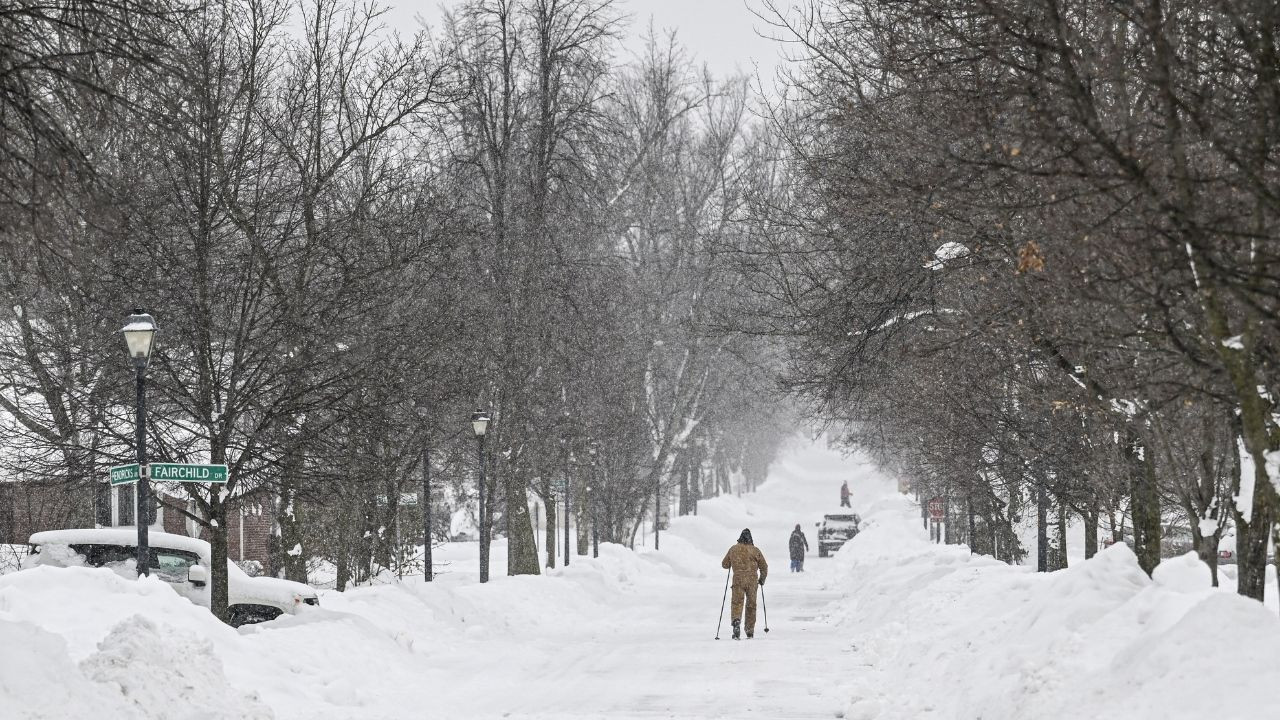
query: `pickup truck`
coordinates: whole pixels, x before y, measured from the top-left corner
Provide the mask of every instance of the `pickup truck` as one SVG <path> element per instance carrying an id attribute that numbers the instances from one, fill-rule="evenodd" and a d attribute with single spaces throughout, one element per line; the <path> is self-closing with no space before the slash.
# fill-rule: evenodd
<path id="1" fill-rule="evenodd" d="M 847 514 L 829 514 L 824 516 L 823 522 L 819 524 L 818 537 L 818 543 L 819 557 L 824 558 L 837 551 L 850 539 L 858 533 L 859 529 L 860 517 L 856 514 L 849 513 Z"/>

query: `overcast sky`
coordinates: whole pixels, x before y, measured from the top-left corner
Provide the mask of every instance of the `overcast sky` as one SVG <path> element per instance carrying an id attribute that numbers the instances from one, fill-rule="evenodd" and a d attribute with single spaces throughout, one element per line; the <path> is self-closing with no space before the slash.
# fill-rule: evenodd
<path id="1" fill-rule="evenodd" d="M 767 27 L 751 12 L 749 6 L 760 8 L 760 0 L 619 0 L 618 7 L 632 17 L 627 30 L 630 36 L 629 48 L 638 48 L 637 37 L 643 33 L 652 17 L 655 27 L 675 29 L 680 40 L 699 60 L 706 63 L 715 74 L 722 76 L 737 72 L 754 73 L 757 65 L 762 76 L 770 78 L 778 62 L 778 44 L 760 37 L 755 30 L 767 31 Z M 390 24 L 404 31 L 416 26 L 415 18 L 422 17 L 431 27 L 439 24 L 440 8 L 454 5 L 456 0 L 383 0 L 393 7 Z"/>

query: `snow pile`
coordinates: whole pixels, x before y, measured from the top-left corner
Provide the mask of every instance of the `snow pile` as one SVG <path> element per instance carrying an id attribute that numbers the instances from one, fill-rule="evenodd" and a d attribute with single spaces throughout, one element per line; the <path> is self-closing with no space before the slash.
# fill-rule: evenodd
<path id="1" fill-rule="evenodd" d="M 39 567 L 5 576 L 0 582 L 0 646 L 9 649 L 0 654 L 0 704 L 15 714 L 4 717 L 58 718 L 78 716 L 137 718 L 271 718 L 270 711 L 251 695 L 237 690 L 227 681 L 213 642 L 235 640 L 236 633 L 177 595 L 159 579 L 128 580 L 107 569 Z"/>
<path id="2" fill-rule="evenodd" d="M 80 668 L 88 679 L 119 691 L 130 704 L 131 715 L 142 717 L 187 718 L 198 719 L 220 718 L 255 720 L 274 716 L 253 693 L 242 693 L 229 683 L 210 640 L 166 626 L 159 626 L 138 614 L 116 625 L 99 645 L 98 651 L 82 662 Z"/>
<path id="3" fill-rule="evenodd" d="M 1210 587 L 1208 568 L 1192 555 L 1165 561 L 1151 580 L 1142 573 L 1130 548 L 1120 543 L 1088 561 L 1049 575 L 971 555 L 962 547 L 931 544 L 920 524 L 918 507 L 901 497 L 880 502 L 865 520 L 865 530 L 836 555 L 849 596 L 831 607 L 832 619 L 852 641 L 862 667 L 851 687 L 853 697 L 846 718 L 1011 718 L 1121 717 L 1154 718 L 1247 717 L 1273 704 L 1272 690 L 1280 680 L 1280 621 L 1260 604 Z"/>

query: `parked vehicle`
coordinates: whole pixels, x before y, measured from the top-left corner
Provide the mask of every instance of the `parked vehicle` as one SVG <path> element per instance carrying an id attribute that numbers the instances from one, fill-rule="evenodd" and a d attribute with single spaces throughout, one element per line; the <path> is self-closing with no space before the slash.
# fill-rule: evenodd
<path id="1" fill-rule="evenodd" d="M 107 567 L 133 576 L 136 572 L 137 532 L 135 528 L 102 528 L 45 531 L 33 534 L 29 539 L 30 553 L 23 567 L 43 566 L 66 567 L 74 566 Z M 314 589 L 302 583 L 267 577 L 250 577 L 228 560 L 227 566 L 230 625 L 235 626 L 272 620 L 283 614 L 294 614 L 304 605 L 319 605 L 318 597 Z M 160 532 L 150 532 L 148 566 L 151 574 L 170 584 L 178 594 L 201 606 L 210 607 L 210 590 L 208 581 L 211 553 L 210 544 L 200 539 Z"/>
<path id="2" fill-rule="evenodd" d="M 1219 542 L 1219 565 L 1232 565 L 1238 562 L 1237 550 L 1237 540 L 1235 528 L 1230 528 Z M 1273 565 L 1275 561 L 1276 546 L 1273 540 L 1268 540 L 1266 560 L 1267 565 Z"/>
<path id="3" fill-rule="evenodd" d="M 819 557 L 825 557 L 839 550 L 846 542 L 857 534 L 859 530 L 860 517 L 856 514 L 829 514 L 824 516 L 823 522 L 819 524 L 818 537 L 818 543 Z"/>

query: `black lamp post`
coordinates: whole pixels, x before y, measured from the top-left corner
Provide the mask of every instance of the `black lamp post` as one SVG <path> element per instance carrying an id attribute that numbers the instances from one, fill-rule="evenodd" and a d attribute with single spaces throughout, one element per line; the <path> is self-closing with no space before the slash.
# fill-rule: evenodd
<path id="1" fill-rule="evenodd" d="M 157 327 L 151 315 L 144 313 L 142 309 L 136 309 L 133 315 L 129 316 L 122 331 L 136 371 L 136 452 L 139 474 L 136 491 L 137 558 L 136 562 L 138 575 L 149 575 L 149 549 L 148 528 L 150 521 L 149 477 L 146 464 L 145 427 L 145 374 Z"/>
<path id="2" fill-rule="evenodd" d="M 565 465 L 565 490 L 564 507 L 565 511 L 564 532 L 564 564 L 566 568 L 569 564 L 572 552 L 571 543 L 571 532 L 570 528 L 572 513 L 572 493 L 571 474 L 575 459 L 572 451 L 570 451 Z"/>
<path id="3" fill-rule="evenodd" d="M 473 429 L 478 441 L 479 465 L 479 495 L 480 583 L 486 583 L 489 578 L 489 551 L 488 524 L 486 502 L 487 487 L 485 477 L 485 457 L 484 446 L 487 429 L 490 419 L 488 414 L 482 410 L 478 410 L 473 413 L 471 418 Z"/>
<path id="4" fill-rule="evenodd" d="M 589 445 L 590 467 L 590 475 L 588 481 L 588 507 L 591 514 L 592 530 L 592 558 L 598 558 L 599 550 L 599 529 L 598 525 L 599 517 L 600 488 L 598 487 L 597 462 L 598 450 L 596 441 L 592 439 Z"/>

